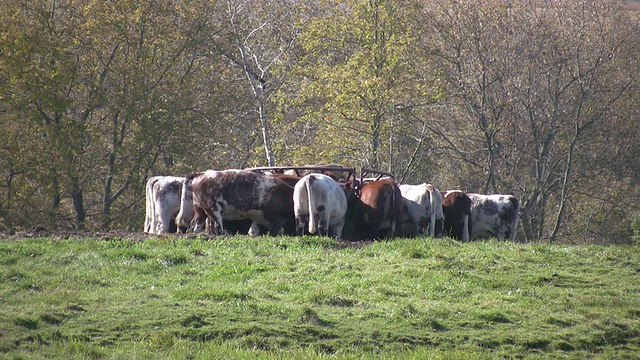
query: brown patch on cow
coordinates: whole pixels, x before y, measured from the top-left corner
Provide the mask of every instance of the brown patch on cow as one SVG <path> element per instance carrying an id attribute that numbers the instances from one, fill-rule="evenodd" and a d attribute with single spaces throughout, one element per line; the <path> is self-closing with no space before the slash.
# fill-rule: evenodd
<path id="1" fill-rule="evenodd" d="M 443 197 L 442 204 L 444 216 L 445 220 L 444 219 L 443 235 L 451 237 L 462 241 L 462 234 L 464 223 L 464 216 L 468 216 L 469 225 L 469 233 L 471 230 L 471 215 L 470 217 L 471 200 L 464 192 L 448 192 L 442 191 L 441 193 Z"/>
<path id="2" fill-rule="evenodd" d="M 283 182 L 293 188 L 300 179 L 301 177 L 295 175 L 283 174 L 271 174 L 273 175 L 268 175 L 274 178 Z"/>
<path id="3" fill-rule="evenodd" d="M 388 178 L 367 183 L 364 184 L 360 190 L 360 199 L 364 205 L 368 221 L 369 229 L 368 234 L 365 238 L 371 240 L 379 239 L 380 231 L 380 226 L 387 221 L 391 223 L 389 231 L 384 236 L 390 239 L 400 232 L 403 209 L 403 202 L 401 193 L 394 179 Z"/>

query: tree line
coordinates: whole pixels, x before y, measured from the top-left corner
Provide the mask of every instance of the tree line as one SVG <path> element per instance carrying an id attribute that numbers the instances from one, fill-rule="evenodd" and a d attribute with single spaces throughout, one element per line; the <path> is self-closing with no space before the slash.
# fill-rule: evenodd
<path id="1" fill-rule="evenodd" d="M 638 216 L 640 191 L 640 95 L 638 84 L 640 37 L 638 14 L 628 3 L 604 1 L 479 2 L 367 0 L 297 2 L 290 0 L 175 2 L 171 1 L 5 0 L 0 5 L 0 231 L 12 231 L 32 228 L 141 231 L 144 217 L 145 181 L 152 175 L 184 175 L 197 170 L 332 163 L 391 171 L 405 183 L 431 182 L 441 190 L 458 189 L 474 192 L 514 194 L 521 200 L 519 241 L 630 243 L 632 221 Z"/>

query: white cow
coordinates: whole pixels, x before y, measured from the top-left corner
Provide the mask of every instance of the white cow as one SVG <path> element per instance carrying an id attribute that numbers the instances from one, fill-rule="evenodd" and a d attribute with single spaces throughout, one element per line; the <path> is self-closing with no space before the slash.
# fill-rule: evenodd
<path id="1" fill-rule="evenodd" d="M 501 240 L 507 239 L 515 241 L 519 212 L 519 202 L 517 198 L 511 195 L 501 195 L 499 194 L 489 195 L 466 193 L 471 200 L 471 239 L 483 239 L 495 237 Z"/>
<path id="2" fill-rule="evenodd" d="M 181 195 L 185 178 L 172 176 L 154 176 L 147 181 L 146 188 L 146 215 L 144 228 L 144 232 L 154 234 L 162 234 L 177 231 L 174 222 L 176 215 L 180 211 Z"/>
<path id="3" fill-rule="evenodd" d="M 418 204 L 423 208 L 428 217 L 429 227 L 427 234 L 431 236 L 441 236 L 442 226 L 438 226 L 436 230 L 436 223 L 444 220 L 442 205 L 442 194 L 431 184 L 423 183 L 418 185 L 400 184 L 399 187 L 403 198 Z M 417 208 L 413 206 L 405 207 L 408 216 L 412 219 L 418 219 L 423 216 L 421 211 Z M 419 223 L 413 222 L 417 226 L 422 227 Z"/>
<path id="4" fill-rule="evenodd" d="M 294 212 L 297 224 L 298 234 L 302 235 L 306 226 L 308 226 L 308 232 L 312 234 L 317 233 L 322 236 L 332 236 L 337 239 L 341 238 L 343 228 L 345 224 L 348 206 L 345 191 L 333 178 L 323 174 L 309 174 L 302 177 L 296 184 L 294 188 L 293 198 L 294 202 Z"/>

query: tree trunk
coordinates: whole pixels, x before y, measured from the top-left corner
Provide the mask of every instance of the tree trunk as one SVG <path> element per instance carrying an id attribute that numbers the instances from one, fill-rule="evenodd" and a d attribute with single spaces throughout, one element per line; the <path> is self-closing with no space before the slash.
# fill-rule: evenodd
<path id="1" fill-rule="evenodd" d="M 267 161 L 269 166 L 275 166 L 275 159 L 273 153 L 269 131 L 269 123 L 267 118 L 264 100 L 260 99 L 258 104 L 259 114 L 261 125 L 262 134 L 265 151 Z M 265 97 L 263 93 L 261 97 Z"/>
<path id="2" fill-rule="evenodd" d="M 103 231 L 108 229 L 111 221 L 111 213 L 110 211 L 112 202 L 111 201 L 111 195 L 112 191 L 111 189 L 112 185 L 113 173 L 115 161 L 115 154 L 111 153 L 109 157 L 108 163 L 109 173 L 106 178 L 103 192 L 102 217 L 101 228 Z"/>
<path id="3" fill-rule="evenodd" d="M 79 179 L 74 177 L 71 179 L 72 183 L 72 193 L 71 193 L 76 214 L 76 228 L 79 230 L 85 230 L 85 215 L 86 217 L 84 206 L 83 198 L 83 194 L 82 190 L 79 185 Z"/>
<path id="4" fill-rule="evenodd" d="M 382 120 L 380 115 L 375 115 L 377 116 L 373 119 L 372 128 L 372 151 L 370 160 L 370 164 L 371 168 L 376 169 L 379 165 L 379 159 L 380 141 L 381 143 L 380 136 L 381 136 L 380 132 L 381 124 Z"/>

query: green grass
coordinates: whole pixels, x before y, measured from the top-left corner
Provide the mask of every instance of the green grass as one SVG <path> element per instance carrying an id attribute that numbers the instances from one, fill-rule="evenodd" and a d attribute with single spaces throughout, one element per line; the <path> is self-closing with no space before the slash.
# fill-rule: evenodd
<path id="1" fill-rule="evenodd" d="M 447 239 L 400 239 L 344 249 L 329 239 L 313 237 L 248 238 L 238 237 L 216 239 L 167 237 L 139 241 L 123 239 L 7 239 L 0 241 L 0 358 L 121 359 L 245 359 L 333 359 L 404 358 L 415 359 L 640 358 L 640 248 L 632 247 L 519 244 L 493 241 L 464 244 Z"/>

